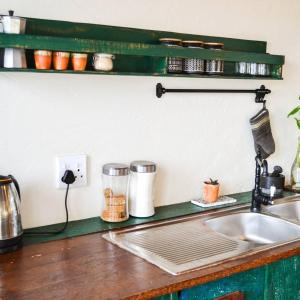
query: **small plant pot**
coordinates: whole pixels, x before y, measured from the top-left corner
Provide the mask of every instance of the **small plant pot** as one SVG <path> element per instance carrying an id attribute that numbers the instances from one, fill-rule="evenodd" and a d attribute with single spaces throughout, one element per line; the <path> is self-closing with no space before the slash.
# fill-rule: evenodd
<path id="1" fill-rule="evenodd" d="M 203 194 L 203 200 L 208 203 L 212 203 L 217 201 L 219 196 L 219 189 L 220 185 L 218 184 L 212 184 L 204 183 Z"/>
<path id="2" fill-rule="evenodd" d="M 70 53 L 69 52 L 55 51 L 57 52 L 53 52 L 53 65 L 55 70 L 66 70 L 68 67 Z"/>

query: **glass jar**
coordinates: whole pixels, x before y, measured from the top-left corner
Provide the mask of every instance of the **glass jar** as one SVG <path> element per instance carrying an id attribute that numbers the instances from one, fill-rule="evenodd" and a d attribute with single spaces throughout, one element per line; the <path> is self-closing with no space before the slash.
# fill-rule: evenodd
<path id="1" fill-rule="evenodd" d="M 167 60 L 167 72 L 170 73 L 182 73 L 183 69 L 183 60 L 182 58 L 174 57 L 168 57 Z M 159 40 L 161 44 L 170 47 L 182 47 L 182 40 L 173 38 L 160 38 Z"/>
<path id="2" fill-rule="evenodd" d="M 298 145 L 295 159 L 294 160 L 291 170 L 291 185 L 293 189 L 298 190 L 300 191 L 300 136 L 298 139 Z"/>
<path id="3" fill-rule="evenodd" d="M 210 60 L 206 60 L 205 63 L 205 72 L 208 74 L 212 75 L 216 75 L 223 74 L 224 72 L 224 60 L 216 59 L 212 59 Z M 224 44 L 222 43 L 218 43 L 208 42 L 203 44 L 206 49 L 215 50 L 223 50 L 224 48 Z"/>
<path id="4" fill-rule="evenodd" d="M 193 73 L 200 74 L 204 73 L 204 59 L 196 58 L 186 58 L 184 59 L 183 60 L 183 71 L 187 73 Z M 204 47 L 204 43 L 201 41 L 182 41 L 182 43 L 183 47 L 194 48 L 203 49 Z"/>
<path id="5" fill-rule="evenodd" d="M 129 168 L 126 164 L 111 163 L 109 164 L 105 164 L 102 169 L 102 178 L 103 200 L 101 214 L 101 219 L 108 222 L 121 222 L 126 220 L 129 218 L 128 209 L 128 196 Z"/>
<path id="6" fill-rule="evenodd" d="M 130 181 L 129 204 L 129 212 L 131 216 L 138 217 L 149 217 L 154 215 L 154 185 L 156 173 L 156 164 L 152 162 L 148 161 L 135 161 L 130 164 Z"/>

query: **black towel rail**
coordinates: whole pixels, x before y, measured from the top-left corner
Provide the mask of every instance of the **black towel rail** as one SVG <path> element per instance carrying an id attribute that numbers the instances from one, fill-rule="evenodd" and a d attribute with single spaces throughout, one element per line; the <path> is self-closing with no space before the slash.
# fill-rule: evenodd
<path id="1" fill-rule="evenodd" d="M 265 102 L 264 98 L 266 94 L 270 94 L 272 90 L 266 89 L 264 85 L 261 85 L 259 89 L 249 90 L 251 89 L 167 89 L 163 87 L 161 83 L 157 83 L 156 88 L 156 97 L 161 98 L 163 94 L 168 93 L 252 93 L 256 94 L 255 101 L 257 103 L 261 103 L 265 104 Z"/>

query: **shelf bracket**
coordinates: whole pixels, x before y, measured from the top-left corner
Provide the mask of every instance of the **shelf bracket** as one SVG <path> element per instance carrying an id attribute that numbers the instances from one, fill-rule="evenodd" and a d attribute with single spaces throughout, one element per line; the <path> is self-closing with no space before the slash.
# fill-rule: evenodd
<path id="1" fill-rule="evenodd" d="M 157 83 L 156 88 L 156 97 L 161 98 L 163 94 L 168 93 L 253 93 L 256 95 L 255 100 L 256 103 L 261 103 L 265 104 L 265 100 L 264 98 L 266 94 L 270 94 L 272 90 L 266 89 L 264 85 L 261 85 L 259 89 L 252 90 L 242 89 L 167 89 L 163 87 L 161 83 Z"/>

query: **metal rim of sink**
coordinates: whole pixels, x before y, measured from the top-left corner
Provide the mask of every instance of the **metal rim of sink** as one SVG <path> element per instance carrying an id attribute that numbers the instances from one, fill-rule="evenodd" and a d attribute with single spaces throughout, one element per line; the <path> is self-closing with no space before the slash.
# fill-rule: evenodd
<path id="1" fill-rule="evenodd" d="M 255 247 L 249 243 L 215 231 L 205 224 L 208 221 L 222 217 L 244 213 L 255 214 L 249 212 L 249 204 L 237 207 L 233 207 L 225 209 L 183 217 L 176 219 L 163 221 L 152 224 L 146 224 L 131 228 L 111 231 L 103 235 L 105 239 L 161 268 L 171 274 L 176 275 L 220 264 L 238 258 L 246 257 L 263 251 L 292 243 L 296 241 L 300 240 L 300 234 L 294 239 L 266 244 L 256 245 Z M 300 231 L 300 223 L 291 221 L 272 214 L 264 210 L 261 215 L 290 224 L 297 227 Z M 283 198 L 280 202 L 275 204 L 300 200 L 300 195 Z M 203 228 L 196 235 L 193 226 L 197 226 Z M 178 245 L 173 242 L 178 237 Z M 189 234 L 190 238 L 186 235 L 184 233 Z M 183 231 L 181 227 L 185 227 Z"/>

